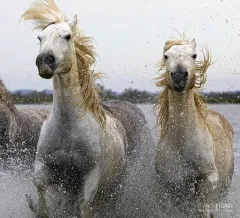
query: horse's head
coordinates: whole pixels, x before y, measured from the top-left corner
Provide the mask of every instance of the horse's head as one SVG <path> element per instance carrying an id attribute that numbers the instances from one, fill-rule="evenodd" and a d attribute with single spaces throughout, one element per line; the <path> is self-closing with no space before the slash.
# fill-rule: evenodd
<path id="1" fill-rule="evenodd" d="M 74 16 L 74 18 L 68 22 L 56 23 L 52 23 L 47 26 L 38 36 L 40 43 L 40 52 L 36 60 L 36 64 L 38 68 L 39 74 L 42 77 L 48 79 L 52 78 L 54 74 L 68 72 L 71 70 L 73 59 L 75 53 L 74 46 L 74 42 L 73 35 L 74 29 L 77 23 L 77 16 Z"/>
<path id="2" fill-rule="evenodd" d="M 167 83 L 169 88 L 175 91 L 180 92 L 193 87 L 193 85 L 195 77 L 195 61 L 197 56 L 196 51 L 196 44 L 195 40 L 193 40 L 189 43 L 176 45 L 172 45 L 168 50 L 168 43 L 172 43 L 170 42 L 166 42 L 166 46 L 165 44 L 166 49 L 164 53 L 164 62 L 166 69 L 166 77 Z"/>

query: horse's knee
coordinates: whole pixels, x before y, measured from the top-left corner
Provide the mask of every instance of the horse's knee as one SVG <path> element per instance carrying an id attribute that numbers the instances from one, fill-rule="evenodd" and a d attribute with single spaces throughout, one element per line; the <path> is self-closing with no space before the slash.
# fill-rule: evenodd
<path id="1" fill-rule="evenodd" d="M 46 186 L 48 182 L 49 178 L 50 175 L 48 166 L 43 163 L 39 161 L 36 161 L 35 166 L 33 180 L 35 187 L 41 189 L 45 187 L 43 186 Z"/>
<path id="2" fill-rule="evenodd" d="M 213 172 L 213 173 L 208 174 L 207 178 L 211 185 L 212 185 L 212 189 L 215 191 L 216 190 L 218 185 L 219 177 L 217 172 Z"/>
<path id="3" fill-rule="evenodd" d="M 219 180 L 219 177 L 217 172 L 212 172 L 203 176 L 200 180 L 198 186 L 198 193 L 202 196 L 204 197 L 209 196 L 213 194 L 217 188 Z"/>

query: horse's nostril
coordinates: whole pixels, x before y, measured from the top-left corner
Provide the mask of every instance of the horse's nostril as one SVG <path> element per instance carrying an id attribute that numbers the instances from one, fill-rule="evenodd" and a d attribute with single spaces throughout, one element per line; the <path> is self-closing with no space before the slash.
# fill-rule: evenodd
<path id="1" fill-rule="evenodd" d="M 171 77 L 173 77 L 173 72 L 170 73 Z"/>
<path id="2" fill-rule="evenodd" d="M 48 62 L 50 63 L 54 63 L 55 61 L 55 57 L 51 54 L 50 53 L 47 57 Z"/>
<path id="3" fill-rule="evenodd" d="M 40 62 L 39 57 L 37 57 L 36 61 L 36 65 L 39 66 Z"/>
<path id="4" fill-rule="evenodd" d="M 187 77 L 188 76 L 188 72 L 186 70 L 184 73 L 184 77 Z"/>
<path id="5" fill-rule="evenodd" d="M 36 60 L 36 64 L 39 68 L 42 64 L 46 64 L 52 66 L 55 64 L 55 58 L 53 53 L 51 52 L 46 52 L 39 54 Z"/>

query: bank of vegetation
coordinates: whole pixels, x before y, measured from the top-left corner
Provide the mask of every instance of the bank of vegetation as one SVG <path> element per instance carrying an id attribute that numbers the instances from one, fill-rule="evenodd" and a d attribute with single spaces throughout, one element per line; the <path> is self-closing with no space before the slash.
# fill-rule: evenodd
<path id="1" fill-rule="evenodd" d="M 151 104 L 155 102 L 157 97 L 160 93 L 153 93 L 143 90 L 129 88 L 120 93 L 114 91 L 110 89 L 106 89 L 100 85 L 100 94 L 103 100 L 125 100 L 133 103 L 142 104 Z M 53 98 L 52 91 L 48 90 L 39 91 L 33 90 L 18 90 L 11 93 L 13 99 L 16 104 L 38 104 L 51 103 Z M 213 92 L 203 93 L 208 103 L 240 103 L 240 91 L 233 92 Z"/>

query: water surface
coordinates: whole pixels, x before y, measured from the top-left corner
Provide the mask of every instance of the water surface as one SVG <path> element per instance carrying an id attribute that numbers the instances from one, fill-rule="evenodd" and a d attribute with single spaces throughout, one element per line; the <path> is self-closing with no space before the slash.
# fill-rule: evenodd
<path id="1" fill-rule="evenodd" d="M 160 210 L 158 201 L 155 197 L 153 188 L 154 184 L 153 180 L 154 176 L 153 167 L 153 157 L 156 147 L 154 143 L 148 143 L 150 144 L 145 144 L 142 153 L 141 162 L 142 164 L 149 154 L 151 156 L 145 164 L 138 165 L 138 163 L 132 166 L 129 170 L 129 175 L 127 179 L 127 184 L 124 198 L 122 204 L 122 208 L 119 213 L 119 217 L 163 217 Z M 35 197 L 36 193 L 32 184 L 31 171 L 25 170 L 20 170 L 16 169 L 15 171 L 0 172 L 0 218 L 29 218 L 34 217 L 34 215 L 29 208 L 26 201 L 25 195 L 29 194 Z M 226 205 L 230 205 L 232 209 L 229 211 L 221 211 L 218 213 L 218 217 L 227 218 L 229 217 L 240 218 L 240 177 L 239 173 L 240 169 L 240 164 L 239 160 L 240 152 L 240 105 L 234 105 L 218 104 L 216 105 L 210 105 L 211 108 L 221 113 L 229 120 L 233 127 L 235 136 L 234 141 L 235 163 L 235 169 L 232 186 L 231 187 L 228 196 L 221 202 Z M 158 139 L 158 128 L 154 129 L 156 120 L 152 111 L 153 105 L 138 105 L 143 111 L 152 130 L 152 134 L 156 142 Z M 51 105 L 18 105 L 17 107 L 21 109 L 26 108 L 40 108 L 51 109 Z M 19 165 L 18 168 L 22 168 Z M 179 217 L 177 214 L 175 217 Z"/>

